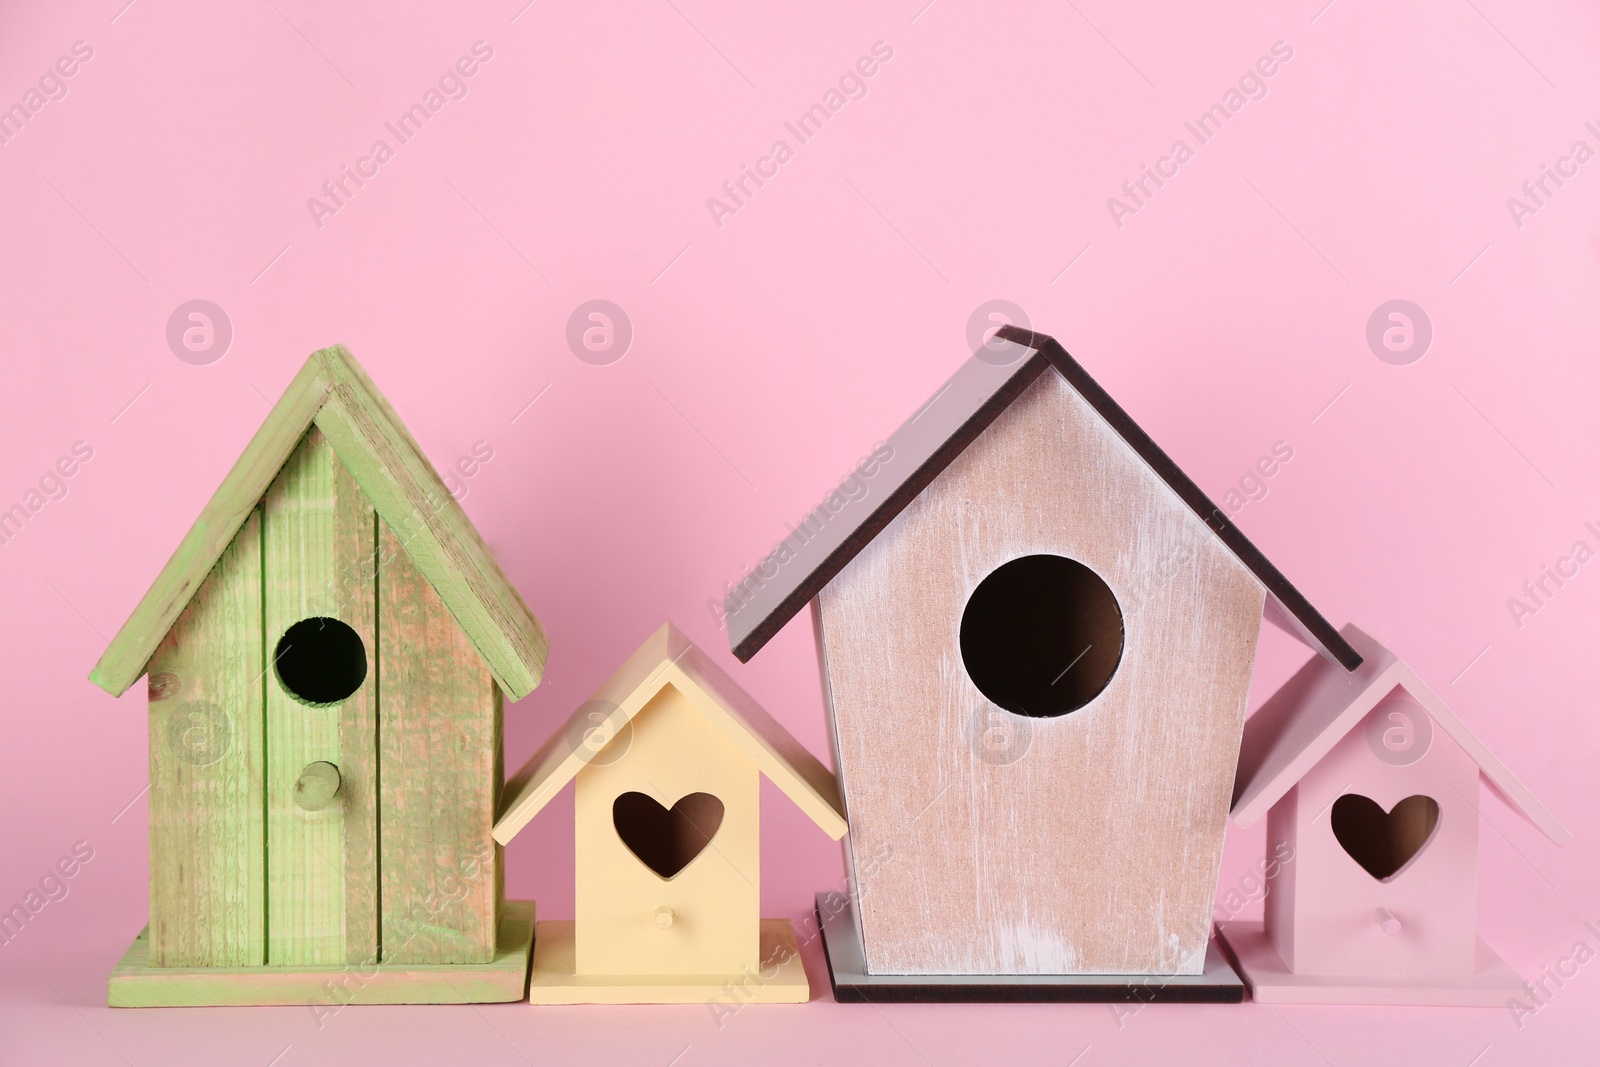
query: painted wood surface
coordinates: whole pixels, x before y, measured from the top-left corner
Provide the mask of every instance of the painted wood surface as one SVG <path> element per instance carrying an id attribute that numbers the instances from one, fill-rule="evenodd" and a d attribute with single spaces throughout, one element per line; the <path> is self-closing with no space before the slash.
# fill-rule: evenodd
<path id="1" fill-rule="evenodd" d="M 1477 764 L 1486 782 L 1504 801 L 1558 845 L 1570 840 L 1570 832 L 1408 664 L 1354 624 L 1345 625 L 1340 634 L 1364 656 L 1360 669 L 1348 674 L 1319 659 L 1311 659 L 1252 715 L 1245 727 L 1231 817 L 1241 826 L 1253 825 L 1396 687 L 1402 687 Z"/>
<path id="2" fill-rule="evenodd" d="M 816 897 L 815 916 L 806 922 L 818 924 L 835 1000 L 839 1003 L 1165 1003 L 1241 1003 L 1245 986 L 1214 941 L 1208 946 L 1203 970 L 1197 975 L 1138 976 L 1017 974 L 995 975 L 932 975 L 874 974 L 867 972 L 854 909 L 847 895 L 823 892 Z"/>
<path id="3" fill-rule="evenodd" d="M 870 972 L 924 974 L 1198 974 L 1203 968 L 1230 794 L 1264 599 L 1262 586 L 1195 514 L 1057 373 L 1044 373 L 836 577 L 819 597 L 825 668 L 861 903 L 861 925 Z M 1009 559 L 1034 553 L 1061 554 L 1086 564 L 1111 586 L 1124 613 L 1125 652 L 1110 685 L 1086 707 L 1057 719 L 1028 719 L 997 711 L 967 678 L 958 646 L 962 610 L 976 583 Z M 887 855 L 867 871 L 862 855 Z M 989 744 L 993 726 L 1008 737 Z"/>
<path id="4" fill-rule="evenodd" d="M 548 645 L 542 630 L 392 409 L 349 353 L 335 346 L 310 357 L 93 671 L 91 679 L 116 695 L 151 668 L 153 930 L 142 966 L 284 966 L 298 970 L 343 963 L 482 965 L 492 959 L 504 890 L 500 850 L 489 835 L 499 796 L 502 692 L 525 696 L 541 676 Z M 367 676 L 350 697 L 313 705 L 290 694 L 274 660 L 278 641 L 292 624 L 320 616 L 351 626 L 364 646 Z M 394 619 L 380 638 L 377 585 L 385 577 Z M 379 699 L 386 683 L 395 696 L 385 751 Z M 208 759 L 219 731 L 229 731 L 226 758 Z M 209 762 L 190 766 L 172 753 L 204 750 Z M 379 801 L 386 760 L 393 760 L 393 785 Z M 387 544 L 378 543 L 378 515 L 385 516 Z M 382 806 L 394 821 L 386 834 Z M 237 712 L 229 701 L 254 702 Z"/>
<path id="5" fill-rule="evenodd" d="M 1236 921 L 1219 924 L 1219 938 L 1249 987 L 1254 1002 L 1270 1004 L 1331 1004 L 1476 1007 L 1504 1009 L 1510 997 L 1525 998 L 1528 994 L 1522 979 L 1480 938 L 1476 944 L 1475 964 L 1470 974 L 1447 977 L 1378 975 L 1367 976 L 1300 974 L 1289 969 L 1277 955 L 1260 922 Z"/>
<path id="6" fill-rule="evenodd" d="M 1263 924 L 1228 924 L 1228 940 L 1260 999 L 1309 1003 L 1491 1004 L 1518 988 L 1513 975 L 1476 935 L 1480 779 L 1558 845 L 1570 838 L 1567 830 L 1402 659 L 1352 624 L 1342 632 L 1365 658 L 1361 668 L 1348 677 L 1314 657 L 1267 700 L 1246 725 L 1232 818 L 1247 826 L 1266 814 L 1269 863 Z M 1375 834 L 1398 831 L 1392 813 L 1407 798 L 1428 797 L 1439 807 L 1432 834 L 1398 871 L 1381 879 L 1363 867 L 1341 842 L 1333 824 L 1336 805 L 1348 797 L 1364 797 L 1383 813 L 1357 832 Z"/>
<path id="7" fill-rule="evenodd" d="M 759 780 L 764 773 L 830 836 L 841 837 L 847 829 L 833 775 L 669 622 L 652 634 L 568 721 L 541 746 L 506 787 L 506 800 L 493 834 L 505 844 L 574 778 L 577 886 L 570 958 L 555 954 L 543 1003 L 681 1002 L 735 976 L 760 971 L 764 921 L 759 918 Z M 656 849 L 639 834 L 654 831 L 691 844 L 690 850 Z M 684 800 L 699 792 L 720 801 L 720 821 L 707 815 L 717 806 Z M 641 793 L 619 808 L 618 798 Z M 659 874 L 640 855 L 655 861 Z"/>
<path id="8" fill-rule="evenodd" d="M 274 656 L 284 631 L 301 620 L 323 617 L 340 620 L 359 634 L 368 658 L 367 676 L 359 689 L 337 706 L 312 706 L 290 694 L 274 666 L 266 686 L 268 922 L 267 963 L 277 966 L 316 965 L 373 959 L 376 953 L 375 814 L 373 731 L 376 673 L 372 659 L 376 635 L 372 581 L 358 577 L 370 563 L 376 536 L 373 511 L 318 430 L 312 428 L 268 490 L 264 502 L 263 543 L 264 632 L 269 656 Z M 342 781 L 340 801 L 317 812 L 304 811 L 294 803 L 293 786 L 308 764 L 325 760 L 340 768 Z"/>
<path id="9" fill-rule="evenodd" d="M 526 696 L 540 681 L 548 654 L 548 639 L 514 585 L 508 580 L 477 531 L 401 421 L 358 364 L 341 350 L 329 362 L 337 382 L 316 420 L 416 565 L 425 575 L 489 665 L 503 689 L 516 700 Z"/>
<path id="10" fill-rule="evenodd" d="M 1298 783 L 1281 805 L 1288 815 L 1280 821 L 1269 814 L 1268 825 L 1282 833 L 1289 857 L 1266 881 L 1271 905 L 1264 910 L 1266 929 L 1280 957 L 1296 973 L 1308 975 L 1385 976 L 1470 975 L 1476 972 L 1479 808 L 1479 768 L 1465 750 L 1442 728 L 1432 727 L 1426 749 L 1410 763 L 1393 764 L 1375 755 L 1366 721 L 1351 731 Z M 1331 822 L 1335 803 L 1346 795 L 1366 797 L 1387 813 L 1408 796 L 1428 796 L 1438 803 L 1441 812 L 1431 835 L 1409 862 L 1385 880 L 1374 877 L 1338 841 Z M 1367 722 L 1379 718 L 1378 732 L 1390 710 L 1416 720 L 1428 717 L 1422 707 L 1398 692 L 1369 712 Z M 1379 909 L 1399 922 L 1394 934 L 1385 931 Z"/>
<path id="11" fill-rule="evenodd" d="M 313 423 L 328 437 L 369 500 L 390 525 L 478 649 L 505 691 L 518 700 L 538 685 L 549 650 L 543 630 L 404 425 L 352 355 L 337 345 L 311 355 L 91 672 L 91 681 L 117 696 L 143 674 L 150 655 Z"/>
<path id="12" fill-rule="evenodd" d="M 503 809 L 494 829 L 496 841 L 507 844 L 610 740 L 624 732 L 632 718 L 667 684 L 684 693 L 730 743 L 832 838 L 839 839 L 847 827 L 836 778 L 745 691 L 669 621 L 647 638 L 559 731 L 550 735 L 506 785 Z M 589 718 L 596 708 L 608 709 L 599 725 Z"/>
<path id="13" fill-rule="evenodd" d="M 148 659 L 261 500 L 266 489 L 301 440 L 334 383 L 324 361 L 314 356 L 303 365 L 150 587 L 124 623 L 92 671 L 89 680 L 117 697 L 145 672 Z"/>
<path id="14" fill-rule="evenodd" d="M 666 975 L 636 976 L 592 975 L 579 972 L 575 965 L 575 923 L 568 921 L 539 921 L 528 990 L 529 1002 L 536 1005 L 586 1004 L 669 1004 L 708 1005 L 719 1019 L 722 1011 L 735 1012 L 742 1004 L 806 1003 L 812 994 L 792 923 L 786 919 L 762 919 L 760 925 L 760 967 L 748 972 L 714 975 Z"/>
<path id="15" fill-rule="evenodd" d="M 379 708 L 377 618 L 374 554 L 377 546 L 376 517 L 372 504 L 346 467 L 323 438 L 319 446 L 332 473 L 334 511 L 331 549 L 339 618 L 358 633 L 367 651 L 367 676 L 363 685 L 337 707 L 340 790 L 334 802 L 342 814 L 344 903 L 342 959 L 349 962 L 378 961 L 380 950 L 379 808 L 376 786 L 381 775 L 377 748 Z M 322 436 L 314 429 L 308 433 L 308 443 Z M 302 713 L 314 718 L 320 713 L 303 707 Z M 314 580 L 315 572 L 307 569 L 305 579 Z M 308 597 L 303 606 L 310 610 L 314 604 Z M 268 624 L 269 640 L 276 633 Z"/>
<path id="16" fill-rule="evenodd" d="M 378 656 L 380 705 L 383 955 L 385 963 L 482 963 L 492 958 L 495 949 L 496 907 L 504 888 L 501 854 L 491 835 L 502 776 L 501 693 L 481 656 L 384 521 L 379 520 L 378 587 Z"/>
<path id="17" fill-rule="evenodd" d="M 210 968 L 168 968 L 149 965 L 147 936 L 138 937 L 111 973 L 108 990 L 110 1007 L 150 1007 L 238 1005 L 290 1005 L 303 1012 L 309 1007 L 318 1023 L 348 1004 L 474 1004 L 518 1001 L 525 999 L 536 912 L 532 901 L 506 902 L 493 960 L 478 965 L 378 964 L 362 963 L 320 967 Z"/>
<path id="18" fill-rule="evenodd" d="M 150 895 L 149 964 L 164 967 L 246 966 L 264 963 L 265 876 L 263 772 L 263 650 L 261 638 L 261 547 L 259 510 L 247 518 L 149 661 Z"/>
<path id="19" fill-rule="evenodd" d="M 1351 671 L 1361 664 L 1361 656 L 1132 418 L 1057 341 L 1046 335 L 1011 325 L 1003 327 L 886 441 L 879 443 L 848 477 L 725 597 L 729 642 L 740 661 L 748 661 L 788 620 L 798 613 L 1017 398 L 1042 376 L 1054 370 L 1141 461 L 1264 586 L 1273 617 L 1297 637 Z"/>
<path id="20" fill-rule="evenodd" d="M 576 865 L 576 971 L 588 975 L 731 975 L 759 965 L 760 845 L 759 772 L 686 696 L 670 685 L 662 687 L 631 722 L 631 736 L 611 742 L 627 750 L 603 750 L 577 774 L 575 795 Z M 669 809 L 689 793 L 706 792 L 722 801 L 723 816 L 706 846 L 674 878 L 662 878 L 627 847 L 614 824 L 614 804 L 619 795 L 639 791 Z M 675 918 L 664 928 L 657 924 L 657 912 L 664 906 Z"/>

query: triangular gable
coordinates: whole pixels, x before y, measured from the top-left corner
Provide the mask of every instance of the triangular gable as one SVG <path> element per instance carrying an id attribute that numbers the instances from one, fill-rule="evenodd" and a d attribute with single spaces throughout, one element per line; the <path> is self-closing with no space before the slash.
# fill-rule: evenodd
<path id="1" fill-rule="evenodd" d="M 603 747 L 590 750 L 577 741 L 591 729 L 602 729 L 607 744 L 665 687 L 672 686 L 689 699 L 713 726 L 826 833 L 836 841 L 848 830 L 835 776 L 670 622 L 653 633 L 571 719 L 544 742 L 505 788 L 506 800 L 492 833 L 496 841 L 506 845 Z M 587 718 L 598 702 L 616 708 L 599 727 Z"/>
<path id="2" fill-rule="evenodd" d="M 1570 839 L 1570 833 L 1407 664 L 1351 623 L 1340 632 L 1364 657 L 1360 669 L 1348 674 L 1313 657 L 1245 723 L 1231 816 L 1240 827 L 1254 824 L 1333 749 L 1335 745 L 1396 687 L 1402 687 L 1475 762 L 1495 794 L 1559 845 Z"/>
<path id="3" fill-rule="evenodd" d="M 1054 369 L 1261 583 L 1267 594 L 1267 615 L 1346 670 L 1360 666 L 1361 656 L 1209 498 L 1053 338 L 1010 326 L 1000 329 L 996 341 L 968 359 L 948 382 L 786 537 L 725 599 L 726 621 L 734 655 L 746 662 L 816 595 L 1042 374 Z"/>
<path id="4" fill-rule="evenodd" d="M 118 696 L 143 675 L 148 660 L 310 427 L 317 426 L 424 577 L 428 580 L 486 662 L 503 691 L 518 700 L 539 684 L 549 645 L 542 629 L 473 526 L 396 414 L 352 356 L 340 345 L 315 352 L 299 371 L 91 673 L 90 681 Z"/>

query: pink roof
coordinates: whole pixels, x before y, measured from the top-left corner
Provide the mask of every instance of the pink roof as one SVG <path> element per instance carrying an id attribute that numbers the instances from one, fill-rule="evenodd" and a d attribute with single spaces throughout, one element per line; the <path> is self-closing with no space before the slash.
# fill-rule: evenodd
<path id="1" fill-rule="evenodd" d="M 1505 802 L 1559 845 L 1571 838 L 1567 829 L 1442 701 L 1409 666 L 1373 638 L 1350 623 L 1340 632 L 1363 657 L 1362 665 L 1351 673 L 1338 668 L 1318 656 L 1311 659 L 1245 723 L 1231 816 L 1241 826 L 1253 825 L 1275 804 L 1390 692 L 1400 686 L 1429 712 L 1435 723 L 1457 742 L 1478 765 L 1486 782 Z"/>

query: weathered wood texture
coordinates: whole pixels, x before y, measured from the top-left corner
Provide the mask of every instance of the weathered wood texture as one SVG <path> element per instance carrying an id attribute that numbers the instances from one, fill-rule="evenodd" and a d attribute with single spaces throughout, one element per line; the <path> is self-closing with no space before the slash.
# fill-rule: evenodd
<path id="1" fill-rule="evenodd" d="M 367 674 L 359 690 L 335 706 L 310 706 L 289 693 L 274 665 L 266 687 L 268 922 L 268 963 L 277 966 L 358 962 L 375 958 L 377 932 L 374 724 L 377 676 L 370 658 L 376 646 L 373 581 L 360 578 L 363 567 L 370 568 L 376 533 L 372 508 L 319 431 L 311 429 L 265 494 L 263 547 L 264 633 L 269 656 L 275 656 L 280 638 L 290 626 L 304 619 L 323 617 L 340 620 L 359 634 L 368 658 Z M 321 760 L 335 764 L 342 775 L 340 798 L 321 811 L 305 812 L 294 803 L 293 786 L 308 764 Z"/>
<path id="2" fill-rule="evenodd" d="M 1015 400 L 1040 377 L 1054 371 L 1165 485 L 1264 586 L 1273 620 L 1350 671 L 1360 665 L 1360 656 L 1294 586 L 1065 349 L 1051 337 L 1008 324 L 963 366 L 885 442 L 880 442 L 846 479 L 725 597 L 729 639 L 736 657 L 746 662 L 807 604 Z"/>
<path id="3" fill-rule="evenodd" d="M 398 417 L 348 352 L 336 346 L 310 356 L 90 676 L 114 695 L 151 670 L 152 928 L 143 967 L 313 967 L 350 963 L 480 964 L 492 960 L 504 889 L 500 850 L 490 835 L 503 777 L 500 750 L 503 691 L 521 698 L 539 682 L 548 646 L 542 630 Z M 276 659 L 279 641 L 295 623 L 323 617 L 340 621 L 361 640 L 367 675 L 349 697 L 292 696 Z M 381 576 L 392 613 L 380 639 L 378 595 Z M 326 763 L 323 774 L 295 796 L 306 768 Z M 392 782 L 380 801 L 377 785 L 392 771 Z"/>
<path id="4" fill-rule="evenodd" d="M 527 695 L 540 682 L 548 652 L 548 639 L 519 593 L 500 568 L 478 532 L 401 421 L 358 364 L 339 348 L 329 358 L 336 384 L 316 420 L 376 507 L 485 659 L 504 690 L 517 700 Z"/>
<path id="5" fill-rule="evenodd" d="M 378 513 L 395 529 L 411 556 L 464 628 L 506 692 L 518 700 L 539 684 L 549 645 L 540 625 L 406 428 L 354 358 L 339 345 L 316 352 L 309 358 L 92 671 L 91 681 L 118 696 L 144 672 L 148 658 L 312 424 L 325 434 Z"/>
<path id="6" fill-rule="evenodd" d="M 378 850 L 379 818 L 377 786 L 380 776 L 377 742 L 379 709 L 377 615 L 374 558 L 377 544 L 376 515 L 371 503 L 346 466 L 323 439 L 322 446 L 333 475 L 334 503 L 332 548 L 338 603 L 344 614 L 336 616 L 356 630 L 367 652 L 367 675 L 363 686 L 338 706 L 340 792 L 334 803 L 342 809 L 344 882 L 343 959 L 352 963 L 379 960 L 380 879 Z M 314 428 L 308 435 L 308 442 L 321 436 Z"/>
<path id="7" fill-rule="evenodd" d="M 161 642 L 213 566 L 261 500 L 264 492 L 297 446 L 333 385 L 324 361 L 314 356 L 303 365 L 182 541 L 94 667 L 89 680 L 118 696 L 144 673 L 151 651 Z"/>
<path id="8" fill-rule="evenodd" d="M 1241 1003 L 1245 987 L 1215 942 L 1208 947 L 1202 972 L 1195 975 L 1167 975 L 1153 981 L 1149 977 L 1093 974 L 916 975 L 868 973 L 852 905 L 845 893 L 818 893 L 814 920 L 818 925 L 836 1003 L 1070 1003 L 1099 1002 L 1138 1005 L 1154 1003 Z"/>
<path id="9" fill-rule="evenodd" d="M 149 964 L 147 935 L 137 938 L 113 970 L 108 985 L 110 1007 L 144 1007 L 244 1005 L 290 1005 L 303 1012 L 308 1006 L 319 1023 L 347 1004 L 470 1004 L 520 1001 L 525 999 L 534 928 L 535 907 L 532 901 L 510 901 L 502 914 L 497 947 L 491 962 L 476 965 L 380 964 L 235 968 L 156 967 Z"/>
<path id="10" fill-rule="evenodd" d="M 928 486 L 821 594 L 819 608 L 837 751 L 855 856 L 887 856 L 869 871 L 856 864 L 867 967 L 875 974 L 1199 974 L 1203 968 L 1230 794 L 1264 599 L 1263 587 L 1178 497 L 1057 373 L 1048 370 Z M 1050 720 L 1001 716 L 1014 735 L 997 753 L 983 745 L 995 709 L 969 680 L 960 655 L 959 629 L 966 600 L 982 578 L 1010 559 L 1033 553 L 1057 553 L 1087 564 L 1111 586 L 1124 614 L 1125 642 L 1121 665 L 1105 691 L 1079 711 Z"/>
<path id="11" fill-rule="evenodd" d="M 592 975 L 736 975 L 742 966 L 759 971 L 760 900 L 759 887 L 759 771 L 684 695 L 668 684 L 634 718 L 626 753 L 603 752 L 577 773 L 575 797 L 576 863 L 576 973 Z M 663 879 L 627 848 L 614 823 L 614 801 L 630 790 L 644 793 L 669 810 L 686 794 L 705 791 L 723 802 L 722 821 L 700 853 L 671 879 Z M 656 924 L 656 911 L 665 905 L 676 916 L 665 930 Z"/>
<path id="12" fill-rule="evenodd" d="M 490 837 L 503 776 L 501 693 L 481 656 L 389 528 L 380 518 L 378 564 L 380 724 L 383 923 L 383 958 L 386 963 L 482 963 L 492 958 L 495 947 L 496 907 L 503 890 L 501 850 Z"/>
<path id="13" fill-rule="evenodd" d="M 149 660 L 150 842 L 150 923 L 147 957 L 151 966 L 246 966 L 264 963 L 265 887 L 263 753 L 260 514 L 252 512 Z"/>

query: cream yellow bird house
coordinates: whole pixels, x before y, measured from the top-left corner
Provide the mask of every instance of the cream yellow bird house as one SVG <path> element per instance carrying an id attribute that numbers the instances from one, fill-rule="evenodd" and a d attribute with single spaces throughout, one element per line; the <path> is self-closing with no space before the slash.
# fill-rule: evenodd
<path id="1" fill-rule="evenodd" d="M 804 1002 L 810 995 L 791 922 L 759 917 L 759 779 L 764 774 L 836 841 L 847 828 L 836 780 L 829 771 L 670 622 L 656 631 L 570 720 L 538 749 L 506 788 L 507 804 L 492 833 L 501 845 L 509 842 L 567 783 L 575 781 L 576 867 L 575 920 L 537 923 L 529 1000 L 536 1004 L 589 1003 L 693 1003 L 722 992 L 731 980 L 747 1002 Z"/>

